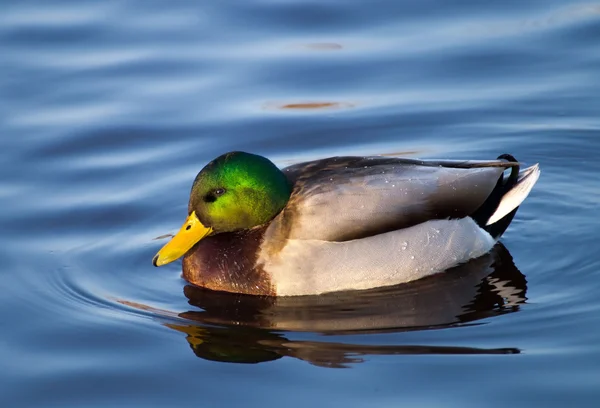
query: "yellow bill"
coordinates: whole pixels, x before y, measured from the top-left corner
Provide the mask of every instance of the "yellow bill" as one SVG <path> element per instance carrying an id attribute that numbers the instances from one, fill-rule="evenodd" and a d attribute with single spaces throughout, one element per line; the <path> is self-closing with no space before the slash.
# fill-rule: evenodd
<path id="1" fill-rule="evenodd" d="M 154 266 L 161 266 L 169 263 L 181 257 L 199 241 L 208 235 L 213 231 L 211 227 L 205 227 L 198 219 L 194 211 L 190 214 L 177 234 L 165 245 L 160 249 L 153 259 Z"/>

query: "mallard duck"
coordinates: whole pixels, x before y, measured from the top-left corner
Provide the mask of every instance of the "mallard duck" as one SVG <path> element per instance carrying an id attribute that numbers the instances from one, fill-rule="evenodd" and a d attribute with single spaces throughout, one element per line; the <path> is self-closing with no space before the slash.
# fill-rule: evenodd
<path id="1" fill-rule="evenodd" d="M 180 230 L 152 259 L 155 266 L 165 265 L 183 256 L 183 277 L 192 284 L 215 290 L 269 296 L 312 295 L 345 290 L 357 290 L 399 284 L 440 272 L 488 253 L 512 220 L 519 206 L 529 193 L 541 173 L 537 164 L 521 171 L 519 163 L 508 154 L 489 161 L 446 161 L 382 157 L 334 157 L 292 165 L 281 170 L 265 157 L 243 152 L 229 152 L 211 161 L 197 174 L 192 186 L 188 207 L 188 216 Z"/>

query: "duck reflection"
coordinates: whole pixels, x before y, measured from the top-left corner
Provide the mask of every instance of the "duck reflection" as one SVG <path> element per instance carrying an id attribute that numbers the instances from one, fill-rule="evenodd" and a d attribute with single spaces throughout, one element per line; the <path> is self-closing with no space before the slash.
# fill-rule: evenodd
<path id="1" fill-rule="evenodd" d="M 361 291 L 344 292 L 313 296 L 271 298 L 216 292 L 188 285 L 183 290 L 191 305 L 202 310 L 193 310 L 169 316 L 177 318 L 163 324 L 170 328 L 186 334 L 186 338 L 195 355 L 203 359 L 239 363 L 256 363 L 274 360 L 285 356 L 298 358 L 318 366 L 342 367 L 361 362 L 368 355 L 425 354 L 509 354 L 520 353 L 516 348 L 487 349 L 464 347 L 401 345 L 378 346 L 320 341 L 289 340 L 281 332 L 313 332 L 328 334 L 378 333 L 437 329 L 465 325 L 480 319 L 518 311 L 526 299 L 526 279 L 515 266 L 508 250 L 499 243 L 489 254 L 441 274 L 398 286 Z M 164 317 L 170 317 L 159 311 L 153 311 Z"/>
<path id="2" fill-rule="evenodd" d="M 438 354 L 517 354 L 521 351 L 516 348 L 496 348 L 492 349 L 465 347 L 405 345 L 367 345 L 313 341 L 298 341 L 288 340 L 282 335 L 268 331 L 253 329 L 210 328 L 192 325 L 171 324 L 167 322 L 166 326 L 186 334 L 186 338 L 192 350 L 196 356 L 206 360 L 235 363 L 257 363 L 275 360 L 286 356 L 297 358 L 317 366 L 333 368 L 346 368 L 352 364 L 364 362 L 365 356 L 374 355 Z"/>

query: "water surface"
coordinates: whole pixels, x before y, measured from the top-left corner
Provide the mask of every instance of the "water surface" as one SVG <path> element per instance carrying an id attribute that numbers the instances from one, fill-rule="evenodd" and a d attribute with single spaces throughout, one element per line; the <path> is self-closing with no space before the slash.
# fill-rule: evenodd
<path id="1" fill-rule="evenodd" d="M 0 18 L 0 107 L 0 244 L 2 251 L 0 314 L 0 405 L 9 407 L 184 406 L 342 405 L 347 406 L 596 406 L 600 392 L 600 256 L 598 252 L 600 148 L 600 3 L 573 1 L 500 2 L 492 4 L 469 1 L 287 1 L 155 2 L 137 0 L 92 2 L 58 1 L 5 1 Z M 496 249 L 488 256 L 439 276 L 397 287 L 312 298 L 271 300 L 216 293 L 188 286 L 180 277 L 180 263 L 154 269 L 150 259 L 165 240 L 155 238 L 177 231 L 185 215 L 190 184 L 198 170 L 211 159 L 231 149 L 265 154 L 281 166 L 322 156 L 386 154 L 412 157 L 486 159 L 509 152 L 526 164 L 541 163 L 542 177 Z"/>

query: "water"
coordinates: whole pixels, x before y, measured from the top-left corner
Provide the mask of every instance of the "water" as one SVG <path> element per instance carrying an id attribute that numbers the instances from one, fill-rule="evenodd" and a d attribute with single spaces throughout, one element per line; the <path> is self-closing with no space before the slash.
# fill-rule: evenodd
<path id="1" fill-rule="evenodd" d="M 4 1 L 0 21 L 0 133 L 0 243 L 2 257 L 0 311 L 0 406 L 9 407 L 184 406 L 194 404 L 210 406 L 328 406 L 597 406 L 600 358 L 600 255 L 598 248 L 600 121 L 600 3 L 575 1 L 483 2 L 311 1 L 180 2 L 120 1 L 86 2 L 61 0 L 49 2 Z M 403 156 L 487 159 L 508 152 L 527 164 L 541 163 L 542 177 L 502 240 L 505 244 L 487 257 L 443 275 L 399 287 L 311 299 L 263 300 L 213 293 L 186 286 L 177 263 L 158 269 L 151 266 L 152 255 L 166 241 L 154 238 L 176 231 L 182 222 L 193 177 L 208 160 L 234 148 L 266 155 L 280 165 L 331 155 L 399 154 Z"/>

